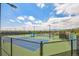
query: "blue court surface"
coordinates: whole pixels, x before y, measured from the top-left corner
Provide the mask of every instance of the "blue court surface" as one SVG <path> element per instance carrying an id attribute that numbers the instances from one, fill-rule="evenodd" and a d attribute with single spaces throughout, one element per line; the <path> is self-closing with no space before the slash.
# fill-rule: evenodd
<path id="1" fill-rule="evenodd" d="M 15 38 L 17 39 L 14 38 L 12 43 L 23 48 L 28 49 L 32 51 L 35 51 L 39 49 L 40 48 L 40 44 L 37 44 L 41 42 L 41 41 L 44 42 L 48 42 L 48 40 L 41 39 L 29 38 L 23 38 L 19 37 L 21 38 Z M 2 38 L 4 42 L 4 44 L 7 42 L 11 43 L 10 42 L 10 38 Z M 36 42 L 38 43 L 27 42 L 30 41 Z M 20 40 L 19 41 L 19 39 L 20 39 Z M 23 42 L 23 40 L 24 40 L 24 41 Z"/>

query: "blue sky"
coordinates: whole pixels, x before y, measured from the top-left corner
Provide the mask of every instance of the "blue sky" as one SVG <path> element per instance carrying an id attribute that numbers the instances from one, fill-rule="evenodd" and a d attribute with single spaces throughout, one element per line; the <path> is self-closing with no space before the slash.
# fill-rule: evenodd
<path id="1" fill-rule="evenodd" d="M 79 15 L 78 12 L 74 12 L 74 10 L 77 9 L 73 6 L 77 6 L 75 7 L 79 8 L 77 7 L 79 4 L 73 5 L 75 4 L 61 4 L 47 3 L 40 4 L 38 3 L 15 3 L 17 4 L 13 4 L 17 6 L 17 8 L 15 9 L 6 4 L 2 4 L 2 8 L 1 11 L 2 9 L 1 13 L 2 11 L 1 16 L 1 26 L 4 27 L 18 27 L 25 26 L 30 24 L 34 25 L 32 24 L 39 24 L 46 23 L 50 21 L 50 23 L 52 18 L 53 22 L 52 20 L 52 24 L 55 20 L 53 20 L 53 18 L 54 18 L 58 21 L 57 19 L 66 18 L 64 17 L 69 17 L 70 15 L 70 17 Z M 67 5 L 69 8 L 69 9 L 66 7 Z M 73 9 L 74 7 L 75 9 Z"/>
<path id="2" fill-rule="evenodd" d="M 12 23 L 9 21 L 10 19 L 17 20 L 16 18 L 20 16 L 31 16 L 35 17 L 36 20 L 40 20 L 44 22 L 46 22 L 47 21 L 49 17 L 63 17 L 68 16 L 62 13 L 60 14 L 56 14 L 55 10 L 53 9 L 55 9 L 55 5 L 53 4 L 48 4 L 47 2 L 43 8 L 39 7 L 34 3 L 26 3 L 24 4 L 20 3 L 18 4 L 13 4 L 15 5 L 19 8 L 15 9 L 13 9 L 13 8 L 6 4 L 2 4 L 2 26 L 5 26 L 3 27 L 8 26 L 8 27 L 11 26 L 19 26 L 23 24 L 23 20 L 22 22 L 21 20 L 22 23 L 19 24 L 18 22 Z M 26 19 L 24 22 L 27 22 Z"/>

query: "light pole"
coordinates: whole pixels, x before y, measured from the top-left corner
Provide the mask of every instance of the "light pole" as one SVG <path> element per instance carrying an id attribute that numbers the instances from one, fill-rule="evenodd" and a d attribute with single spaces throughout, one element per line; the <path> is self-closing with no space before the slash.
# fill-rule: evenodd
<path id="1" fill-rule="evenodd" d="M 33 37 L 35 37 L 35 24 L 34 26 L 34 30 Z"/>
<path id="2" fill-rule="evenodd" d="M 35 26 L 33 24 L 32 28 L 33 26 L 32 37 L 35 37 Z"/>
<path id="3" fill-rule="evenodd" d="M 26 31 L 25 27 L 23 27 L 24 33 L 24 37 L 26 37 Z"/>
<path id="4" fill-rule="evenodd" d="M 17 9 L 16 8 L 18 7 L 10 3 L 5 3 L 7 4 L 13 8 Z"/>
<path id="5" fill-rule="evenodd" d="M 48 27 L 49 25 L 49 40 L 51 37 L 51 25 L 49 23 Z"/>

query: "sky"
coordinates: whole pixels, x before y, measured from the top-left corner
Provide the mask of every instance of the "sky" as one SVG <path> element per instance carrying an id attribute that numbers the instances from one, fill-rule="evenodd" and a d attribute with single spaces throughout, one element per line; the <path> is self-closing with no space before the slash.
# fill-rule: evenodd
<path id="1" fill-rule="evenodd" d="M 5 28 L 9 29 L 8 28 L 16 29 L 14 28 L 20 29 L 33 30 L 34 26 L 36 30 L 47 30 L 49 29 L 49 25 L 50 26 L 52 30 L 61 29 L 77 28 L 79 27 L 79 26 L 78 22 L 79 24 L 79 4 L 75 3 L 77 4 L 71 4 L 65 3 L 67 4 L 63 3 L 17 3 L 13 5 L 17 6 L 17 8 L 15 9 L 13 8 L 9 5 L 4 3 L 3 5 L 2 3 L 1 10 L 1 27 L 5 29 Z"/>

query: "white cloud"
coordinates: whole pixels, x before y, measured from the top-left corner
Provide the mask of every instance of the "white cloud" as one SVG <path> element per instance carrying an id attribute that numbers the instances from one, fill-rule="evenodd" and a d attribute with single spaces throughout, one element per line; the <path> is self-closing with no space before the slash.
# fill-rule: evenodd
<path id="1" fill-rule="evenodd" d="M 28 16 L 28 20 L 33 21 L 35 21 L 35 17 L 31 16 Z"/>
<path id="2" fill-rule="evenodd" d="M 17 19 L 20 20 L 24 20 L 22 21 L 27 20 L 34 21 L 35 19 L 35 17 L 33 16 L 18 16 Z"/>
<path id="3" fill-rule="evenodd" d="M 42 24 L 43 27 L 41 28 L 45 28 L 47 30 L 48 29 L 48 25 L 50 25 L 52 29 L 67 29 L 78 28 L 79 26 L 79 16 L 75 16 L 73 17 L 69 17 L 57 18 L 49 18 L 47 22 Z M 57 23 L 54 23 L 55 22 Z"/>
<path id="4" fill-rule="evenodd" d="M 63 23 L 64 27 L 67 28 L 75 28 L 79 27 L 79 16 L 74 16 L 76 17 L 73 17 L 69 20 Z"/>
<path id="5" fill-rule="evenodd" d="M 42 8 L 45 7 L 45 4 L 43 3 L 38 3 L 36 4 L 37 6 L 38 7 Z"/>
<path id="6" fill-rule="evenodd" d="M 40 20 L 34 22 L 37 24 L 41 24 L 44 23 Z"/>
<path id="7" fill-rule="evenodd" d="M 75 14 L 79 14 L 79 4 L 75 3 L 77 4 L 55 4 L 56 8 L 54 9 L 58 12 L 56 13 L 59 14 L 63 12 L 66 13 L 71 14 L 69 15 Z"/>
<path id="8" fill-rule="evenodd" d="M 32 23 L 30 22 L 25 22 L 26 25 L 32 25 Z"/>
<path id="9" fill-rule="evenodd" d="M 20 16 L 16 18 L 20 20 L 25 20 L 25 18 L 21 16 Z"/>
<path id="10" fill-rule="evenodd" d="M 12 19 L 8 20 L 11 22 L 16 22 Z"/>
<path id="11" fill-rule="evenodd" d="M 57 25 L 57 23 L 65 21 L 70 19 L 72 17 L 64 17 L 62 18 L 49 18 L 47 22 L 48 24 L 52 24 L 56 23 Z"/>
<path id="12" fill-rule="evenodd" d="M 63 28 L 63 29 L 67 29 L 67 28 L 76 28 L 79 27 L 79 4 L 55 4 L 56 8 L 55 9 L 56 10 L 56 14 L 65 13 L 65 14 L 69 14 L 70 18 L 67 21 L 66 18 L 63 17 L 63 18 L 61 18 L 59 19 L 59 18 L 51 18 L 48 20 L 47 24 L 53 23 L 53 25 L 58 25 L 59 27 Z M 71 15 L 76 15 L 73 17 Z M 62 26 L 59 26 L 59 25 L 62 25 Z M 54 24 L 54 23 L 56 23 Z"/>

